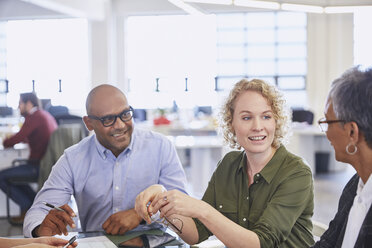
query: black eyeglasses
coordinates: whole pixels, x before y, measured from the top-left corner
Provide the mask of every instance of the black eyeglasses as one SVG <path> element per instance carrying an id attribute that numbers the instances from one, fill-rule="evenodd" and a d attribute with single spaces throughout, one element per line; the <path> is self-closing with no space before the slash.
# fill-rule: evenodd
<path id="1" fill-rule="evenodd" d="M 131 120 L 133 116 L 134 109 L 130 106 L 129 105 L 129 110 L 125 110 L 119 114 L 117 115 L 109 115 L 101 117 L 96 116 L 92 115 L 88 115 L 88 117 L 92 119 L 99 120 L 102 124 L 104 127 L 108 127 L 114 125 L 118 117 L 119 118 L 124 122 L 127 122 Z"/>
<path id="2" fill-rule="evenodd" d="M 319 128 L 320 126 L 321 131 L 326 132 L 328 129 L 328 125 L 333 123 L 342 122 L 347 122 L 344 120 L 326 120 L 326 118 L 322 117 L 324 118 L 321 118 L 318 122 Z"/>

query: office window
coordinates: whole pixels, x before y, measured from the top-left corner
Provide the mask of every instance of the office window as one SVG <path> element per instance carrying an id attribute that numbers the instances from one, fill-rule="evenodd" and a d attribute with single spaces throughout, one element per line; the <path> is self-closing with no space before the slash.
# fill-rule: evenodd
<path id="1" fill-rule="evenodd" d="M 243 13 L 221 14 L 217 14 L 217 79 L 216 77 L 217 90 L 222 91 L 229 91 L 236 82 L 242 78 L 259 78 L 274 84 L 278 86 L 286 95 L 289 105 L 296 107 L 300 107 L 306 105 L 306 82 L 307 64 L 306 43 L 307 39 L 306 30 L 307 21 L 306 14 L 301 13 L 281 12 L 262 12 L 258 13 Z M 298 95 L 302 95 L 300 100 Z"/>
<path id="2" fill-rule="evenodd" d="M 49 20 L 30 20 L 8 21 L 6 24 L 6 49 L 7 58 L 6 60 L 7 72 L 6 76 L 9 81 L 9 92 L 7 95 L 7 102 L 10 107 L 17 108 L 19 99 L 19 93 L 32 91 L 34 82 L 34 88 L 39 98 L 47 98 L 51 99 L 53 105 L 63 105 L 68 107 L 72 112 L 79 111 L 85 107 L 85 99 L 90 86 L 88 70 L 88 28 L 86 19 L 51 19 Z M 61 93 L 60 88 L 59 80 L 61 80 Z"/>
<path id="3" fill-rule="evenodd" d="M 370 31 L 371 27 L 370 23 L 372 23 L 372 8 L 366 8 L 354 13 L 354 65 L 361 65 L 365 67 L 372 67 L 372 45 L 371 47 L 372 41 L 372 37 Z"/>
<path id="4" fill-rule="evenodd" d="M 196 105 L 216 105 L 215 99 L 211 95 L 214 91 L 214 78 L 216 74 L 216 31 L 215 16 L 205 16 L 199 17 L 187 15 L 176 16 L 134 16 L 128 18 L 126 38 L 127 70 L 129 81 L 129 90 L 128 97 L 131 104 L 137 108 L 146 108 L 151 109 L 172 107 L 174 100 L 180 108 L 192 108 Z"/>
<path id="5" fill-rule="evenodd" d="M 129 81 L 129 100 L 136 106 L 143 108 L 171 107 L 173 100 L 177 100 L 179 107 L 191 107 L 195 105 L 207 105 L 218 106 L 234 84 L 243 77 L 258 77 L 276 85 L 285 92 L 290 105 L 297 107 L 306 105 L 306 61 L 307 57 L 306 50 L 306 14 L 287 12 L 262 12 L 258 13 L 240 13 L 211 15 L 202 17 L 186 16 L 136 16 L 128 18 L 126 39 L 127 69 Z M 301 100 L 297 99 L 300 94 Z"/>

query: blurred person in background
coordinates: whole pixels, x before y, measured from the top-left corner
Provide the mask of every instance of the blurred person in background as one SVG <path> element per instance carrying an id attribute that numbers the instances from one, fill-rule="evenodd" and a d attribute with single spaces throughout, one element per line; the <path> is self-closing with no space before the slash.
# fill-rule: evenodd
<path id="1" fill-rule="evenodd" d="M 20 94 L 19 107 L 20 113 L 25 119 L 23 124 L 19 132 L 7 138 L 3 141 L 3 145 L 5 148 L 12 147 L 16 144 L 21 142 L 28 143 L 30 152 L 27 162 L 21 164 L 17 166 L 8 168 L 0 171 L 0 189 L 6 194 L 10 188 L 11 199 L 20 206 L 21 212 L 20 216 L 11 218 L 13 223 L 22 223 L 25 215 L 27 211 L 31 206 L 36 193 L 29 185 L 13 185 L 7 181 L 13 178 L 25 178 L 36 179 L 38 178 L 40 161 L 46 151 L 51 134 L 57 129 L 57 124 L 55 119 L 48 112 L 41 109 L 39 100 L 35 93 L 31 92 L 32 93 L 24 93 Z"/>

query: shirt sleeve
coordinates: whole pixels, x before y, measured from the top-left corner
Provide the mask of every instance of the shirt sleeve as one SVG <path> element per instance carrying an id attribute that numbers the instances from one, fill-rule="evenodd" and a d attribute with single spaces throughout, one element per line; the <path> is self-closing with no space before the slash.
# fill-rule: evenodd
<path id="1" fill-rule="evenodd" d="M 23 230 L 25 237 L 32 237 L 32 232 L 34 228 L 41 224 L 47 214 L 51 210 L 42 203 L 47 202 L 52 204 L 56 206 L 61 206 L 69 202 L 73 193 L 73 179 L 71 169 L 70 169 L 68 160 L 65 153 L 57 162 L 53 167 L 50 175 L 48 179 L 42 188 L 36 196 L 34 202 L 32 206 L 27 213 L 26 217 L 25 217 Z"/>
<path id="2" fill-rule="evenodd" d="M 24 123 L 21 128 L 20 131 L 9 138 L 5 139 L 3 142 L 3 146 L 6 147 L 11 147 L 18 143 L 23 142 L 27 142 L 27 137 L 34 131 L 35 127 L 29 119 L 30 118 L 26 118 Z"/>
<path id="3" fill-rule="evenodd" d="M 298 169 L 294 169 L 278 187 L 262 214 L 252 227 L 251 231 L 255 232 L 258 236 L 260 241 L 261 247 L 277 247 L 289 236 L 294 226 L 299 219 L 304 210 L 308 206 L 308 202 L 312 200 L 313 184 L 311 172 L 308 168 L 303 167 Z"/>
<path id="4" fill-rule="evenodd" d="M 207 188 L 202 198 L 202 200 L 213 206 L 215 206 L 215 188 L 214 186 L 215 182 L 215 178 L 216 176 L 214 172 L 210 180 Z M 193 218 L 194 222 L 195 222 L 199 237 L 198 243 L 199 243 L 207 239 L 209 239 L 207 238 L 213 235 L 213 234 L 201 221 L 195 218 Z"/>
<path id="5" fill-rule="evenodd" d="M 161 154 L 161 167 L 159 181 L 158 183 L 164 186 L 168 190 L 176 189 L 182 192 L 187 194 L 186 189 L 186 177 L 181 163 L 178 156 L 175 148 L 171 141 L 165 138 L 162 143 Z"/>

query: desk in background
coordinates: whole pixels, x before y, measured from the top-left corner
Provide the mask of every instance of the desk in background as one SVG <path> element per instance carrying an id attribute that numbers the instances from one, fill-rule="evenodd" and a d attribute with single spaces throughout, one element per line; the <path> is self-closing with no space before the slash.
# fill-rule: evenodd
<path id="1" fill-rule="evenodd" d="M 285 146 L 289 151 L 303 158 L 307 162 L 313 173 L 315 176 L 316 168 L 316 153 L 320 152 L 323 153 L 329 153 L 329 157 L 328 164 L 329 172 L 333 172 L 342 170 L 346 168 L 347 164 L 341 162 L 335 161 L 335 155 L 334 148 L 330 144 L 324 132 L 321 132 L 317 126 L 303 125 L 297 125 L 292 128 L 293 133 L 289 140 L 289 143 Z"/>
<path id="2" fill-rule="evenodd" d="M 188 181 L 193 189 L 190 189 L 190 193 L 197 198 L 201 198 L 215 169 L 218 162 L 228 150 L 230 149 L 223 145 L 223 138 L 217 134 L 216 128 L 211 121 L 205 120 L 189 122 L 186 126 L 179 123 L 174 123 L 170 125 L 164 125 L 154 126 L 149 123 L 135 123 L 136 127 L 161 133 L 166 136 L 174 143 L 179 157 L 185 169 L 190 170 Z"/>
<path id="3" fill-rule="evenodd" d="M 219 160 L 221 160 L 224 155 L 228 150 L 227 148 L 223 146 L 222 137 L 218 136 L 167 136 L 175 145 L 176 149 L 181 161 L 184 161 L 186 152 L 189 152 L 190 177 L 188 180 L 192 186 L 192 191 L 195 197 L 201 198 L 208 185 L 209 180 L 213 173 Z"/>

